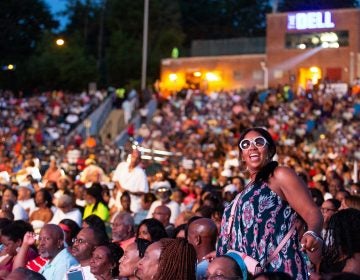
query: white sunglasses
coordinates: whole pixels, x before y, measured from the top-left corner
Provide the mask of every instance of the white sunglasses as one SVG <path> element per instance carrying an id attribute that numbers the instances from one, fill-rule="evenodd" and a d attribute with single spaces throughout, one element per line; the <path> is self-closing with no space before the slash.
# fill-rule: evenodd
<path id="1" fill-rule="evenodd" d="M 260 136 L 259 136 L 255 138 L 251 140 L 252 139 L 244 139 L 240 141 L 239 146 L 241 149 L 242 150 L 246 150 L 250 148 L 251 144 L 258 148 L 262 148 L 268 143 L 266 139 L 264 137 Z"/>

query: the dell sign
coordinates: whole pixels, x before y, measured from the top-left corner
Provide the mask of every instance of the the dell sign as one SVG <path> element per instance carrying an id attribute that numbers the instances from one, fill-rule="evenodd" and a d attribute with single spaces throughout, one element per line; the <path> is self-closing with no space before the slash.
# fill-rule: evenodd
<path id="1" fill-rule="evenodd" d="M 288 15 L 288 20 L 287 29 L 290 30 L 295 30 L 318 29 L 331 28 L 335 27 L 335 23 L 332 20 L 332 16 L 331 12 L 327 11 L 323 12 L 309 12 L 293 13 Z"/>

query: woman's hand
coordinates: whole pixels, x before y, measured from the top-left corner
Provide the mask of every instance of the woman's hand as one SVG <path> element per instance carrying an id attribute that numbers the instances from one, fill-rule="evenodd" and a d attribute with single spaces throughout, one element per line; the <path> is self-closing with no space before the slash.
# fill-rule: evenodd
<path id="1" fill-rule="evenodd" d="M 36 240 L 36 236 L 38 236 L 33 232 L 27 232 L 24 236 L 23 240 L 23 244 L 29 246 L 33 245 L 34 244 Z"/>
<path id="2" fill-rule="evenodd" d="M 301 239 L 301 244 L 302 250 L 306 250 L 312 253 L 322 248 L 323 242 L 321 238 L 316 236 L 315 234 L 311 234 L 310 232 L 305 232 L 302 238 Z"/>
<path id="3" fill-rule="evenodd" d="M 203 257 L 203 260 L 206 260 L 210 263 L 216 256 L 216 251 L 213 251 L 209 253 Z"/>

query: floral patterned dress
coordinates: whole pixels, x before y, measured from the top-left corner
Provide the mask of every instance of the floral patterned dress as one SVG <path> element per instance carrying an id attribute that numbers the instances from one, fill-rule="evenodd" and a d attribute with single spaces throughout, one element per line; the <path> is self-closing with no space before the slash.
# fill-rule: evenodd
<path id="1" fill-rule="evenodd" d="M 234 199 L 232 203 L 225 209 L 221 225 L 221 230 L 217 246 L 217 255 L 223 255 L 229 250 L 236 250 L 244 253 L 259 261 L 262 267 L 295 222 L 297 215 L 287 202 L 283 200 L 274 192 L 269 187 L 267 183 L 250 184 L 250 185 Z M 295 230 L 294 233 L 287 242 L 276 257 L 265 267 L 265 271 L 282 271 L 290 274 L 295 279 L 303 280 L 308 279 L 307 266 L 305 256 L 300 249 L 300 243 L 297 234 Z M 233 203 L 237 204 L 233 222 L 231 229 L 229 226 L 229 220 Z"/>

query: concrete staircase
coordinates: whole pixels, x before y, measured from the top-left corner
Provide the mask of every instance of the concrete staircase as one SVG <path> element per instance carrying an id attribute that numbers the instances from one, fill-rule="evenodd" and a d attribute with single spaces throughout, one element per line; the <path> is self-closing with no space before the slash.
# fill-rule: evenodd
<path id="1" fill-rule="evenodd" d="M 106 139 L 108 134 L 110 134 L 112 140 L 124 130 L 126 126 L 124 122 L 124 114 L 123 110 L 119 109 L 113 109 L 105 121 L 99 132 L 99 136 L 103 142 Z"/>

